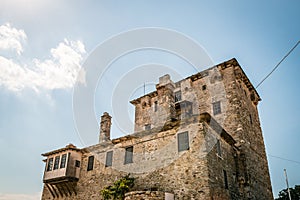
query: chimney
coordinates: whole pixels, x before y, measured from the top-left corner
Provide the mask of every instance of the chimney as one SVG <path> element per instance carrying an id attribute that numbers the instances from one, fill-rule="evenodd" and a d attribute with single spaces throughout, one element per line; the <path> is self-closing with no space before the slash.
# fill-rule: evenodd
<path id="1" fill-rule="evenodd" d="M 110 137 L 111 121 L 111 116 L 106 112 L 105 111 L 101 117 L 100 128 L 100 132 L 99 143 L 106 142 L 106 141 L 110 141 Z"/>

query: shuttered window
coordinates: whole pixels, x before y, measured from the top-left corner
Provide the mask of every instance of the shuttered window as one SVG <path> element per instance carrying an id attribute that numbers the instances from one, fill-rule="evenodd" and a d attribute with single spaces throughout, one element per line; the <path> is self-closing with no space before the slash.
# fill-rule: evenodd
<path id="1" fill-rule="evenodd" d="M 112 166 L 113 151 L 110 151 L 106 153 L 106 162 L 105 166 L 107 167 Z"/>
<path id="2" fill-rule="evenodd" d="M 178 145 L 178 152 L 182 151 L 189 150 L 189 137 L 188 132 L 182 132 L 184 133 L 179 133 L 177 137 Z"/>
<path id="3" fill-rule="evenodd" d="M 216 101 L 218 102 L 214 102 L 213 105 L 213 114 L 216 115 L 221 113 L 221 105 L 220 101 Z"/>
<path id="4" fill-rule="evenodd" d="M 133 163 L 133 146 L 129 147 L 128 146 L 125 150 L 125 159 L 124 164 Z"/>

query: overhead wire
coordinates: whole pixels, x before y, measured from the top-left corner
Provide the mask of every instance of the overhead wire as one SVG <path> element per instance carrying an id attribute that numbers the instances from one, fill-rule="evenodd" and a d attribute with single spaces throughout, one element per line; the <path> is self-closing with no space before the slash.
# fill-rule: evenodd
<path id="1" fill-rule="evenodd" d="M 299 164 L 300 164 L 300 161 L 293 160 L 285 158 L 282 157 L 269 154 L 268 155 L 268 156 L 283 160 L 296 163 Z"/>
<path id="2" fill-rule="evenodd" d="M 290 54 L 290 52 L 291 54 L 293 50 L 299 45 L 300 41 L 300 39 L 291 49 L 277 64 L 272 70 L 272 71 L 263 78 L 255 88 L 257 89 L 272 73 L 276 70 L 279 66 Z"/>
<path id="3" fill-rule="evenodd" d="M 273 73 L 286 58 L 290 55 L 299 44 L 300 43 L 300 39 L 290 50 L 276 65 L 271 71 L 271 72 L 264 77 L 255 88 L 257 89 L 269 76 Z M 282 157 L 269 154 L 268 155 L 268 156 L 283 160 L 295 163 L 300 164 L 300 161 L 293 160 L 285 158 Z"/>

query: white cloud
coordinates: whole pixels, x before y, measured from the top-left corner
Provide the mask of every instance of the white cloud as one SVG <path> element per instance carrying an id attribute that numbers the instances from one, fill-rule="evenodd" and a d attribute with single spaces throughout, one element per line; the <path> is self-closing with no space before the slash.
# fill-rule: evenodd
<path id="1" fill-rule="evenodd" d="M 0 56 L 0 85 L 12 91 L 19 91 L 28 88 L 33 89 L 38 92 L 41 89 L 51 90 L 54 89 L 64 89 L 73 87 L 76 81 L 78 73 L 81 68 L 81 63 L 83 59 L 83 55 L 86 53 L 84 45 L 81 41 L 72 41 L 65 39 L 63 42 L 59 43 L 57 47 L 50 50 L 50 56 L 48 59 L 42 60 L 35 58 L 29 63 L 20 63 L 2 56 Z M 21 43 L 17 43 L 17 38 L 15 42 L 17 52 L 21 52 L 22 48 Z M 18 30 L 17 30 L 6 23 L 5 28 L 9 27 L 17 35 Z M 26 35 L 23 30 L 23 34 L 26 39 Z M 81 82 L 84 82 L 81 77 Z M 7 38 L 11 38 L 8 35 Z"/>
<path id="2" fill-rule="evenodd" d="M 5 24 L 0 26 L 0 49 L 7 50 L 14 50 L 20 55 L 23 51 L 22 42 L 26 41 L 27 37 L 24 31 L 25 30 L 19 30 L 13 27 L 8 23 Z"/>
<path id="3" fill-rule="evenodd" d="M 33 194 L 0 194 L 0 200 L 21 200 L 19 199 L 26 200 L 39 200 L 41 199 L 41 195 L 40 193 L 37 193 Z"/>

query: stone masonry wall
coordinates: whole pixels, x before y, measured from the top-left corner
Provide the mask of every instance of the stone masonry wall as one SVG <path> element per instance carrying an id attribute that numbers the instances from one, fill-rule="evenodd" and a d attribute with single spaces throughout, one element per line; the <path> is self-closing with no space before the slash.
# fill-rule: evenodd
<path id="1" fill-rule="evenodd" d="M 135 113 L 135 133 L 118 139 L 102 143 L 83 149 L 80 176 L 77 186 L 77 196 L 66 197 L 61 199 L 101 199 L 99 191 L 121 177 L 129 173 L 136 178 L 136 184 L 134 190 L 139 191 L 155 189 L 161 191 L 175 193 L 175 199 L 226 199 L 273 199 L 268 166 L 262 132 L 259 120 L 257 105 L 260 98 L 250 82 L 235 59 L 226 62 L 177 82 L 173 83 L 167 75 L 161 78 L 156 91 L 132 101 L 136 108 Z M 192 102 L 192 117 L 186 119 L 182 118 L 176 122 L 172 122 L 172 117 L 174 113 L 174 95 L 175 91 L 181 91 L 182 101 Z M 200 123 L 198 115 L 205 112 L 209 113 L 227 133 L 233 137 L 236 142 L 233 146 L 221 137 L 220 132 L 212 129 L 210 123 Z M 177 134 L 188 131 L 190 148 L 186 151 L 178 152 Z M 133 146 L 133 163 L 124 164 L 125 147 Z M 113 150 L 113 163 L 111 167 L 105 167 L 106 152 Z M 87 171 L 87 160 L 90 155 L 95 155 L 94 170 Z M 214 113 L 213 105 L 216 101 L 220 103 L 220 113 Z M 51 199 L 45 188 L 42 199 Z M 222 154 L 218 155 L 217 139 L 220 143 Z M 149 123 L 151 130 L 145 130 Z M 226 173 L 227 187 L 225 183 L 225 177 Z"/>
<path id="2" fill-rule="evenodd" d="M 86 153 L 84 152 L 81 169 L 80 178 L 77 184 L 77 195 L 61 198 L 62 199 L 101 199 L 100 191 L 102 188 L 111 184 L 116 180 L 129 173 L 136 178 L 133 190 L 140 191 L 154 189 L 160 191 L 174 193 L 176 200 L 188 200 L 193 199 L 198 200 L 210 198 L 211 194 L 209 186 L 209 171 L 207 158 L 207 154 L 210 150 L 205 144 L 206 136 L 211 133 L 205 132 L 203 123 L 200 123 L 198 117 L 189 119 L 190 120 L 195 120 L 195 123 L 187 122 L 182 124 L 178 127 L 146 137 L 132 139 L 115 145 L 98 145 L 85 149 Z M 189 131 L 189 137 L 190 149 L 182 152 L 178 152 L 177 147 L 177 134 L 185 131 Z M 124 155 L 123 146 L 133 145 L 134 148 L 133 163 L 124 165 Z M 114 150 L 113 167 L 105 167 L 105 155 L 108 150 Z M 87 171 L 87 161 L 89 155 L 93 155 L 96 157 L 93 171 Z M 224 184 L 215 184 L 216 187 L 222 188 Z M 45 196 L 48 193 L 44 192 L 43 199 L 52 199 Z M 223 154 L 227 154 L 226 150 Z"/>
<path id="3" fill-rule="evenodd" d="M 165 194 L 164 192 L 154 191 L 133 191 L 135 192 L 130 192 L 125 194 L 125 199 L 123 200 L 164 200 L 165 198 Z"/>

